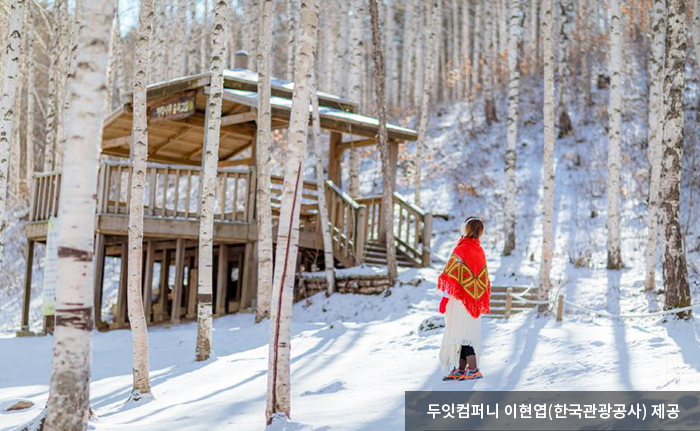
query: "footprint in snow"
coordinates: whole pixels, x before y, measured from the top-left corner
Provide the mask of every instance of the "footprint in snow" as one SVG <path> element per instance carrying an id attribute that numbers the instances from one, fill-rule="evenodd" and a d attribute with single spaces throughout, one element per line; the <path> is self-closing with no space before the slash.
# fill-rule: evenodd
<path id="1" fill-rule="evenodd" d="M 342 380 L 337 379 L 326 384 L 315 390 L 306 391 L 301 394 L 301 396 L 308 396 L 335 393 L 346 389 L 346 383 Z"/>

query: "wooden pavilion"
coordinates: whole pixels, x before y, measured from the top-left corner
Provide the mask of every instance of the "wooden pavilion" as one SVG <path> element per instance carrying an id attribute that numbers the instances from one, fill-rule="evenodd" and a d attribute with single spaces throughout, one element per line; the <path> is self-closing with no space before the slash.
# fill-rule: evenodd
<path id="1" fill-rule="evenodd" d="M 210 73 L 204 73 L 148 86 L 149 142 L 144 218 L 144 304 L 148 323 L 171 322 L 196 318 L 197 252 L 201 163 L 206 121 L 205 108 L 209 93 Z M 214 313 L 223 315 L 253 306 L 256 295 L 256 168 L 255 155 L 257 92 L 257 73 L 242 68 L 225 71 L 215 222 Z M 129 161 L 132 115 L 130 98 L 128 94 L 125 102 L 105 120 L 97 195 L 95 258 L 95 296 L 96 326 L 102 329 L 128 326 L 126 313 L 127 235 L 131 169 Z M 378 120 L 357 113 L 357 103 L 319 91 L 321 128 L 329 134 L 329 178 L 325 185 L 336 261 L 338 266 L 349 267 L 361 264 L 381 265 L 386 262 L 386 251 L 380 230 L 381 196 L 370 196 L 354 199 L 343 191 L 341 179 L 341 157 L 346 149 L 377 144 Z M 47 241 L 49 219 L 58 214 L 61 171 L 35 173 L 29 218 L 24 228 L 28 241 L 27 267 L 22 326 L 28 329 L 31 274 L 35 243 Z M 401 265 L 426 266 L 430 259 L 431 215 L 395 194 L 394 205 L 398 259 Z M 316 183 L 308 181 L 304 183 L 300 233 L 300 266 L 308 270 L 323 266 Z M 285 129 L 289 123 L 293 82 L 272 79 L 272 129 Z M 110 322 L 103 318 L 105 257 L 121 258 L 120 278 L 116 303 L 110 311 Z M 418 138 L 414 130 L 388 125 L 394 180 L 399 143 Z M 279 212 L 283 177 L 272 175 L 273 237 Z"/>

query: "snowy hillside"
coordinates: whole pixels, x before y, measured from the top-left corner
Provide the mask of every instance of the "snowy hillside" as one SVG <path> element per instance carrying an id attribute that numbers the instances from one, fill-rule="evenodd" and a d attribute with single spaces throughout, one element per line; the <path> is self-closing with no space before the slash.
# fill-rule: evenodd
<path id="1" fill-rule="evenodd" d="M 483 242 L 493 283 L 527 285 L 537 278 L 541 241 L 540 208 L 542 131 L 538 87 L 525 85 L 518 165 L 518 247 L 513 257 L 501 258 L 502 238 L 504 119 L 492 127 L 484 126 L 479 102 L 473 111 L 465 104 L 437 107 L 431 116 L 423 200 L 433 213 L 448 215 L 448 220 L 435 219 L 432 268 L 403 270 L 398 285 L 382 296 L 317 295 L 294 306 L 292 349 L 292 418 L 295 422 L 274 429 L 301 430 L 402 430 L 404 390 L 633 390 L 690 390 L 700 386 L 700 323 L 658 319 L 608 319 L 567 307 L 563 322 L 528 314 L 515 315 L 508 320 L 484 318 L 481 364 L 485 379 L 474 382 L 442 382 L 437 356 L 442 330 L 419 332 L 420 322 L 437 314 L 438 293 L 434 283 L 456 239 L 459 223 L 468 215 L 482 215 L 487 225 Z M 154 400 L 138 407 L 124 405 L 131 388 L 131 341 L 128 329 L 94 334 L 92 406 L 99 418 L 91 423 L 94 430 L 144 429 L 153 430 L 263 430 L 265 423 L 268 323 L 256 324 L 249 313 L 216 319 L 214 331 L 215 360 L 194 363 L 195 323 L 149 329 Z M 599 117 L 605 109 L 594 106 L 574 116 L 575 136 L 561 140 L 556 145 L 555 256 L 553 275 L 556 291 L 564 291 L 568 299 L 587 308 L 616 314 L 661 310 L 664 295 L 643 293 L 646 169 L 642 119 L 632 114 L 624 123 L 625 159 L 623 165 L 623 258 L 626 268 L 620 271 L 605 270 L 605 163 L 606 133 Z M 0 401 L 23 397 L 36 402 L 32 410 L 16 413 L 0 413 L 0 430 L 10 430 L 36 416 L 47 399 L 52 338 L 13 338 L 20 308 L 3 306 L 0 345 L 0 363 Z M 693 303 L 700 302 L 700 230 L 697 208 L 685 206 L 681 218 L 690 221 L 686 237 Z M 631 89 L 625 101 L 631 112 L 643 112 L 644 100 Z M 364 190 L 370 192 L 378 176 L 366 175 Z M 412 195 L 404 173 L 400 192 Z M 372 173 L 374 158 L 370 155 L 362 169 Z M 411 171 L 410 163 L 404 158 L 399 172 Z M 605 92 L 595 93 L 598 103 L 606 99 Z"/>

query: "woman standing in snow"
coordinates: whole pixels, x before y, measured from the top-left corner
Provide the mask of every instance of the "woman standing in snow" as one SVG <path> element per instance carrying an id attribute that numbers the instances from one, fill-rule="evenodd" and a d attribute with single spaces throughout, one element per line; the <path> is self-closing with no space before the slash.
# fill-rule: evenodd
<path id="1" fill-rule="evenodd" d="M 476 217 L 468 217 L 462 227 L 462 235 L 438 280 L 437 288 L 444 293 L 439 308 L 440 313 L 445 314 L 445 330 L 439 356 L 443 369 L 453 369 L 442 380 L 468 380 L 479 379 L 483 377 L 477 366 L 476 356 L 480 351 L 481 328 L 480 315 L 489 313 L 489 307 L 491 286 L 488 274 L 485 255 L 479 240 L 484 231 L 484 222 Z"/>

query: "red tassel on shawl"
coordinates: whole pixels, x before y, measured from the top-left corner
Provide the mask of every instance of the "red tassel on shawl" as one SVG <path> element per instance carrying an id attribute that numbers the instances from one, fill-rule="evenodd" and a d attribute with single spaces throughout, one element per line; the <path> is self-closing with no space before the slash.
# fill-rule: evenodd
<path id="1" fill-rule="evenodd" d="M 488 274 L 485 255 L 478 239 L 472 238 L 463 238 L 459 241 L 438 280 L 437 288 L 462 302 L 465 308 L 473 318 L 477 318 L 482 314 L 490 314 L 490 298 L 491 286 Z"/>

